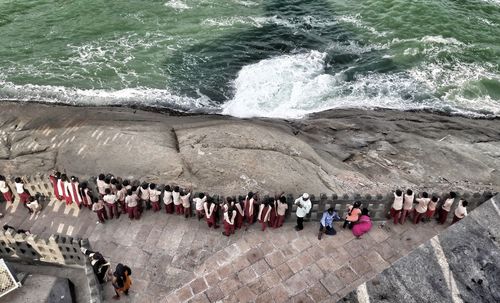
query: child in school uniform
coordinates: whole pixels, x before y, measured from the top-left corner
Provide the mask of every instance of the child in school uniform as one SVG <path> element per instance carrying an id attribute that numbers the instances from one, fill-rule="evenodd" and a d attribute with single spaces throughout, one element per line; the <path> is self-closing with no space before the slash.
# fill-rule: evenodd
<path id="1" fill-rule="evenodd" d="M 123 185 L 118 183 L 117 185 L 116 183 L 116 194 L 117 202 L 120 207 L 121 213 L 126 215 L 127 211 L 126 205 L 125 201 L 127 192 L 127 189 L 123 187 Z"/>
<path id="2" fill-rule="evenodd" d="M 150 195 L 149 188 L 149 184 L 145 183 L 143 183 L 139 188 L 139 194 L 140 200 L 139 209 L 141 213 L 142 211 L 142 206 L 145 204 L 147 210 L 151 209 Z"/>
<path id="3" fill-rule="evenodd" d="M 454 217 L 452 221 L 452 225 L 453 224 L 459 221 L 468 215 L 466 207 L 468 206 L 468 201 L 464 200 L 460 200 L 457 207 L 456 208 L 454 213 Z"/>
<path id="4" fill-rule="evenodd" d="M 400 223 L 403 224 L 406 222 L 406 219 L 412 211 L 413 207 L 414 199 L 414 194 L 412 190 L 410 189 L 408 189 L 405 194 L 404 196 L 403 209 L 401 215 Z"/>
<path id="5" fill-rule="evenodd" d="M 173 194 L 170 185 L 165 185 L 164 187 L 163 202 L 165 205 L 165 212 L 168 214 L 172 214 L 174 213 Z"/>
<path id="6" fill-rule="evenodd" d="M 120 213 L 117 207 L 117 199 L 116 195 L 111 192 L 111 188 L 106 188 L 104 197 L 102 198 L 106 205 L 108 209 L 110 215 L 110 219 L 114 219 L 113 218 L 115 215 L 118 220 Z"/>
<path id="7" fill-rule="evenodd" d="M 424 216 L 427 211 L 428 205 L 431 199 L 428 197 L 428 193 L 427 192 L 423 192 L 421 196 L 421 197 L 416 198 L 416 202 L 418 203 L 414 210 L 414 214 L 413 223 L 417 225 Z"/>
<path id="8" fill-rule="evenodd" d="M 97 215 L 98 219 L 100 223 L 105 223 L 105 219 L 106 221 L 108 219 L 104 205 L 104 201 L 95 197 L 93 200 L 92 211 L 94 211 Z"/>
<path id="9" fill-rule="evenodd" d="M 180 194 L 180 198 L 183 209 L 183 213 L 185 217 L 186 218 L 191 217 L 192 212 L 191 211 L 191 201 L 190 203 L 191 190 L 187 191 L 189 192 L 183 191 Z"/>
<path id="10" fill-rule="evenodd" d="M 439 198 L 435 196 L 433 196 L 430 201 L 428 205 L 425 217 L 428 219 L 431 219 L 434 215 L 436 208 L 437 205 L 439 201 Z"/>
<path id="11" fill-rule="evenodd" d="M 106 177 L 105 175 L 101 173 L 98 177 L 96 183 L 97 183 L 97 187 L 100 198 L 101 196 L 102 198 L 105 194 L 105 189 L 107 188 L 107 184 L 105 182 Z"/>
<path id="12" fill-rule="evenodd" d="M 235 224 L 235 228 L 240 229 L 242 228 L 244 221 L 244 208 L 243 203 L 244 199 L 241 195 L 239 198 L 238 196 L 238 201 L 234 203 L 234 208 L 236 212 Z"/>
<path id="13" fill-rule="evenodd" d="M 199 222 L 204 216 L 204 209 L 203 205 L 207 199 L 206 195 L 203 193 L 199 193 L 198 197 L 194 198 L 193 200 L 195 203 L 196 214 Z"/>
<path id="14" fill-rule="evenodd" d="M 150 199 L 152 206 L 154 212 L 160 211 L 160 199 L 161 191 L 157 190 L 156 185 L 155 183 L 150 183 L 149 188 L 149 193 Z"/>
<path id="15" fill-rule="evenodd" d="M 403 195 L 402 191 L 398 189 L 394 194 L 394 200 L 390 210 L 390 214 L 393 219 L 393 223 L 396 224 L 399 222 L 400 217 L 403 206 Z"/>
<path id="16" fill-rule="evenodd" d="M 77 204 L 78 208 L 81 208 L 82 202 L 82 198 L 80 194 L 79 187 L 79 182 L 77 177 L 73 176 L 72 175 L 70 179 L 71 181 L 71 189 L 70 194 L 73 202 Z"/>
<path id="17" fill-rule="evenodd" d="M 5 201 L 8 203 L 12 203 L 13 201 L 13 197 L 12 192 L 10 188 L 6 183 L 6 178 L 2 175 L 0 175 L 0 192 L 1 192 L 3 196 Z"/>
<path id="18" fill-rule="evenodd" d="M 439 218 L 438 220 L 439 224 L 444 224 L 446 221 L 449 213 L 454 202 L 456 197 L 456 193 L 454 192 L 450 192 L 449 196 L 441 206 L 440 210 L 439 211 Z"/>
<path id="19" fill-rule="evenodd" d="M 110 181 L 110 185 L 111 193 L 116 195 L 117 191 L 117 187 L 116 189 L 117 184 L 119 184 L 118 180 L 116 178 L 112 177 L 111 177 Z"/>
<path id="20" fill-rule="evenodd" d="M 269 200 L 265 201 L 259 205 L 259 210 L 257 218 L 262 227 L 262 231 L 266 231 L 265 230 L 268 224 L 272 207 Z"/>
<path id="21" fill-rule="evenodd" d="M 132 185 L 131 185 L 129 180 L 125 179 L 127 180 L 123 180 L 122 185 L 126 190 L 128 193 L 128 190 L 132 189 Z"/>
<path id="22" fill-rule="evenodd" d="M 49 175 L 49 178 L 52 184 L 55 198 L 60 201 L 64 200 L 63 199 L 62 192 L 62 185 L 59 181 L 61 178 L 61 173 L 57 171 L 54 171 L 53 174 Z"/>
<path id="23" fill-rule="evenodd" d="M 15 178 L 15 183 L 16 191 L 20 198 L 20 204 L 21 204 L 26 208 L 27 208 L 30 213 L 32 212 L 30 208 L 28 208 L 26 204 L 28 203 L 29 199 L 31 196 L 28 191 L 24 188 L 24 183 L 20 177 L 16 177 L 18 178 Z"/>
<path id="24" fill-rule="evenodd" d="M 27 207 L 32 210 L 30 211 L 36 215 L 42 210 L 42 206 L 39 203 L 35 198 L 31 196 L 29 199 L 29 203 L 28 201 L 27 206 Z"/>
<path id="25" fill-rule="evenodd" d="M 207 200 L 204 204 L 204 209 L 206 221 L 209 228 L 214 227 L 214 229 L 218 228 L 216 221 L 216 219 L 217 205 L 211 200 L 213 199 L 207 199 Z"/>
<path id="26" fill-rule="evenodd" d="M 175 213 L 178 215 L 182 215 L 183 213 L 182 200 L 181 202 L 180 195 L 180 190 L 179 186 L 175 186 L 172 193 L 172 196 L 175 209 Z"/>
<path id="27" fill-rule="evenodd" d="M 139 199 L 136 192 L 136 188 L 133 187 L 127 191 L 127 195 L 125 199 L 125 202 L 127 206 L 128 216 L 129 214 L 129 219 L 140 219 L 140 213 L 138 209 L 138 199 Z"/>
<path id="28" fill-rule="evenodd" d="M 277 217 L 277 212 L 278 196 L 275 196 L 273 200 L 273 198 L 270 199 L 270 204 L 271 208 L 270 217 L 268 222 L 268 226 L 270 227 L 274 227 Z"/>
<path id="29" fill-rule="evenodd" d="M 235 231 L 235 226 L 236 210 L 231 206 L 230 206 L 224 211 L 223 222 L 224 230 L 222 234 L 229 237 L 232 233 L 233 235 Z"/>
<path id="30" fill-rule="evenodd" d="M 70 181 L 66 174 L 62 174 L 61 177 L 62 182 L 63 180 L 63 196 L 66 203 L 66 205 L 71 205 L 73 201 L 71 195 L 72 186 Z"/>
<path id="31" fill-rule="evenodd" d="M 80 187 L 80 193 L 82 198 L 82 202 L 84 206 L 90 209 L 92 209 L 92 203 L 93 199 L 92 198 L 93 196 L 91 191 L 88 187 L 88 183 L 86 182 L 82 182 L 79 187 Z"/>
<path id="32" fill-rule="evenodd" d="M 254 209 L 257 202 L 255 201 L 254 194 L 253 192 L 249 192 L 246 197 L 244 203 L 244 217 L 245 217 L 248 224 L 250 225 L 254 223 Z"/>
<path id="33" fill-rule="evenodd" d="M 283 195 L 281 195 L 277 204 L 277 208 L 276 212 L 277 214 L 276 220 L 274 224 L 274 228 L 278 228 L 282 226 L 285 219 L 285 215 L 288 208 L 288 203 L 287 205 L 286 197 Z"/>

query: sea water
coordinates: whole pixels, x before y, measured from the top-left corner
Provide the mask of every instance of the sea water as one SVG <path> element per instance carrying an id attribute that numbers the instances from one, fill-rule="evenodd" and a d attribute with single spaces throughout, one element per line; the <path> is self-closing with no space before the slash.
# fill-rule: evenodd
<path id="1" fill-rule="evenodd" d="M 0 0 L 0 100 L 55 102 L 77 105 L 140 105 L 192 112 L 220 113 L 241 117 L 270 117 L 299 118 L 309 113 L 335 108 L 388 108 L 401 110 L 426 109 L 473 116 L 500 116 L 500 0 L 434 0 L 412 1 L 364 0 L 354 1 L 332 0 L 201 0 L 123 1 L 94 0 L 84 1 L 24 0 L 8 1 Z"/>

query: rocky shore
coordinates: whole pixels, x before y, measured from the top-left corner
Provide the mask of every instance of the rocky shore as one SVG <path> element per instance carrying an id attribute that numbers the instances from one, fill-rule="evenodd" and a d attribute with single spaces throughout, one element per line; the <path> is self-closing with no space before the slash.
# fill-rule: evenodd
<path id="1" fill-rule="evenodd" d="M 248 190 L 256 190 L 265 194 L 280 191 L 295 193 L 306 191 L 313 193 L 385 193 L 398 187 L 408 187 L 432 191 L 463 190 L 483 190 L 500 191 L 500 119 L 477 119 L 426 112 L 404 112 L 388 110 L 367 110 L 353 109 L 324 111 L 300 120 L 242 119 L 217 115 L 182 115 L 166 112 L 162 113 L 119 107 L 76 107 L 27 103 L 0 102 L 0 174 L 13 176 L 50 172 L 53 168 L 84 178 L 103 172 L 109 172 L 119 176 L 192 187 L 196 191 L 224 194 L 241 194 Z"/>

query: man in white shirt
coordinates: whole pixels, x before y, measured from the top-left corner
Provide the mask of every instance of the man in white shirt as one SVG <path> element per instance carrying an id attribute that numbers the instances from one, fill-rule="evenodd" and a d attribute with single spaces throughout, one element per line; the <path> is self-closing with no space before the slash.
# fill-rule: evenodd
<path id="1" fill-rule="evenodd" d="M 295 200 L 294 204 L 298 205 L 297 206 L 296 214 L 297 218 L 297 224 L 295 227 L 296 230 L 299 231 L 303 229 L 303 224 L 304 218 L 309 212 L 312 206 L 311 202 L 307 193 L 304 193 L 301 197 Z"/>

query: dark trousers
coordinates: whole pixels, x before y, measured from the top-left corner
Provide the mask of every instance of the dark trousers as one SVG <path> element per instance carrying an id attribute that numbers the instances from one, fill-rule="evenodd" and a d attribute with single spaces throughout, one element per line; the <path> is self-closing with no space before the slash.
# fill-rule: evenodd
<path id="1" fill-rule="evenodd" d="M 303 224 L 304 218 L 302 217 L 297 217 L 297 228 L 298 230 L 302 230 L 303 228 Z"/>
<path id="2" fill-rule="evenodd" d="M 328 235 L 336 235 L 336 232 L 334 228 L 329 226 L 326 226 L 326 229 L 320 222 L 320 227 L 319 231 L 322 232 L 323 232 Z"/>

